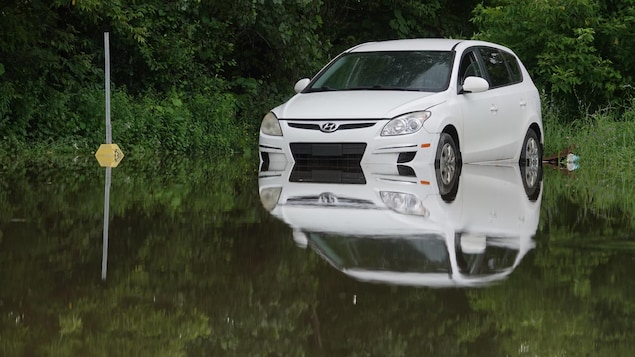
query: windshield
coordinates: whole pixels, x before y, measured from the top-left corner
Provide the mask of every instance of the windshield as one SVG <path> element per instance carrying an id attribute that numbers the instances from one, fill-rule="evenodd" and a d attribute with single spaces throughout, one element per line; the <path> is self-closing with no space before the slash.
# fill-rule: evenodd
<path id="1" fill-rule="evenodd" d="M 349 53 L 342 56 L 330 65 L 314 82 L 306 91 L 310 92 L 340 90 L 404 90 L 438 92 L 444 90 L 448 87 L 452 57 L 452 52 L 446 51 L 401 51 L 389 52 L 384 51 L 380 52 L 369 52 Z"/>
<path id="2" fill-rule="evenodd" d="M 310 246 L 337 269 L 358 269 L 378 271 L 389 271 L 403 273 L 450 273 L 450 263 L 449 254 L 442 235 L 429 233 L 415 236 L 383 237 L 367 237 L 345 236 L 316 233 L 309 233 Z"/>

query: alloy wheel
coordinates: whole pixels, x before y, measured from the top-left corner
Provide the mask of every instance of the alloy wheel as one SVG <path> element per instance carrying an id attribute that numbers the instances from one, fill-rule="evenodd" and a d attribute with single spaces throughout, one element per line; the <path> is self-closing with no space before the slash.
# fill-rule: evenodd
<path id="1" fill-rule="evenodd" d="M 450 184 L 454 178 L 456 174 L 457 165 L 456 154 L 453 147 L 450 143 L 444 143 L 441 153 L 439 163 L 440 163 L 439 167 L 442 181 L 444 185 Z"/>
<path id="2" fill-rule="evenodd" d="M 539 179 L 539 168 L 541 164 L 540 149 L 539 144 L 534 136 L 529 136 L 526 141 L 524 149 L 525 167 L 525 183 L 530 187 L 534 187 Z"/>

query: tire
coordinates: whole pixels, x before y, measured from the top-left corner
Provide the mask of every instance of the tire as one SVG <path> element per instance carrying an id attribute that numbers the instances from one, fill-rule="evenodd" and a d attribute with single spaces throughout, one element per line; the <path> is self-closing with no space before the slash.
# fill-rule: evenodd
<path id="1" fill-rule="evenodd" d="M 520 166 L 531 167 L 537 167 L 542 165 L 542 146 L 539 140 L 536 132 L 533 128 L 529 128 L 524 139 L 522 148 L 521 149 L 520 158 L 519 162 Z"/>
<path id="2" fill-rule="evenodd" d="M 541 191 L 542 171 L 542 164 L 536 168 L 521 166 L 520 169 L 521 178 L 523 185 L 524 189 L 528 199 L 533 202 L 537 200 L 539 196 Z"/>
<path id="3" fill-rule="evenodd" d="M 452 202 L 456 197 L 458 189 L 459 178 L 461 169 L 461 158 L 459 150 L 452 136 L 446 133 L 442 133 L 439 139 L 435 160 L 435 170 L 439 192 L 443 200 L 447 202 Z"/>
<path id="4" fill-rule="evenodd" d="M 541 145 L 537 134 L 533 128 L 529 128 L 525 137 L 521 151 L 519 162 L 522 182 L 527 196 L 531 201 L 535 201 L 539 196 L 541 188 L 540 185 L 542 178 L 542 160 L 543 154 Z"/>

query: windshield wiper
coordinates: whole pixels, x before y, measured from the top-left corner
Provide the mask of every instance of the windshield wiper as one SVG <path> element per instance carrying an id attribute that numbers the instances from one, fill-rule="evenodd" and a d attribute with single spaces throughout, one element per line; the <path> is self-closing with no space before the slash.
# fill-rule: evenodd
<path id="1" fill-rule="evenodd" d="M 391 90 L 404 91 L 408 91 L 417 90 L 408 88 L 391 86 L 381 85 L 374 85 L 372 86 L 361 86 L 357 87 L 347 88 L 347 90 Z"/>
<path id="2" fill-rule="evenodd" d="M 381 85 L 375 85 L 371 86 L 362 86 L 347 88 L 338 89 L 326 86 L 320 87 L 311 88 L 305 91 L 307 93 L 320 92 L 324 92 L 346 90 L 381 90 L 404 91 L 419 91 L 419 89 L 413 88 L 408 88 L 391 86 Z"/>
<path id="3" fill-rule="evenodd" d="M 311 92 L 324 92 L 333 91 L 337 91 L 337 89 L 331 87 L 325 86 L 321 86 L 323 87 L 311 88 L 306 91 L 306 92 L 310 93 Z"/>

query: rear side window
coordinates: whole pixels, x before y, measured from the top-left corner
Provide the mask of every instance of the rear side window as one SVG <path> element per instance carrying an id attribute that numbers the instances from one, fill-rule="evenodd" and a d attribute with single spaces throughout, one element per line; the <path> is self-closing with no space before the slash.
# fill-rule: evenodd
<path id="1" fill-rule="evenodd" d="M 490 86 L 492 88 L 503 86 L 511 83 L 510 77 L 502 55 L 497 49 L 483 47 L 483 48 L 478 49 L 485 63 L 486 68 L 489 76 Z"/>
<path id="2" fill-rule="evenodd" d="M 494 88 L 514 84 L 522 81 L 522 76 L 518 62 L 515 56 L 509 53 L 494 48 L 482 47 L 478 49 L 484 62 L 488 75 L 490 83 L 490 87 Z"/>
<path id="3" fill-rule="evenodd" d="M 512 83 L 518 83 L 522 81 L 522 77 L 518 62 L 515 56 L 514 56 L 509 53 L 502 51 L 501 52 L 508 66 Z"/>

